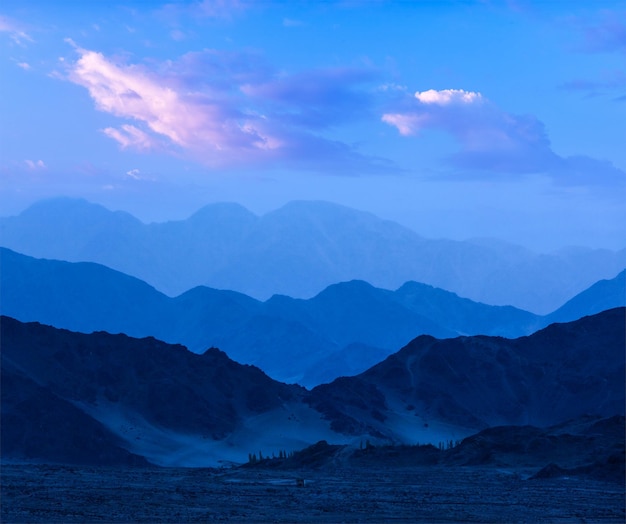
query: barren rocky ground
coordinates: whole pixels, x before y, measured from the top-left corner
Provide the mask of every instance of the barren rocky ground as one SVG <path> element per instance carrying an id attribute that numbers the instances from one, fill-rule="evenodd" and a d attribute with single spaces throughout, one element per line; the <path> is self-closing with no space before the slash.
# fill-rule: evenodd
<path id="1" fill-rule="evenodd" d="M 546 479 L 530 479 L 537 470 L 470 467 L 456 467 L 334 468 L 281 471 L 259 468 L 205 469 L 163 468 L 105 468 L 43 465 L 6 465 L 2 467 L 1 515 L 3 523 L 106 522 L 380 522 L 490 522 L 529 523 L 586 522 L 623 523 L 626 517 L 624 488 L 622 484 L 577 477 Z M 296 486 L 299 477 L 305 480 L 304 488 Z"/>

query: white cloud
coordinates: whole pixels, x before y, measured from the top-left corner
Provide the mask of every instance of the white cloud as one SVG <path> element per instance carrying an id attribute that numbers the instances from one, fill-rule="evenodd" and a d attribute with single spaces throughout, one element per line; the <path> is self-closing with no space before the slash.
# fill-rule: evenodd
<path id="1" fill-rule="evenodd" d="M 170 143 L 183 148 L 202 152 L 206 160 L 211 154 L 244 148 L 255 148 L 257 143 L 267 133 L 260 133 L 253 122 L 247 120 L 246 116 L 229 106 L 228 100 L 218 100 L 204 93 L 179 90 L 176 85 L 170 84 L 164 79 L 137 65 L 119 65 L 109 60 L 99 53 L 78 48 L 80 58 L 73 66 L 69 76 L 72 81 L 87 88 L 98 109 L 122 117 L 132 119 L 147 126 L 146 132 L 133 125 L 123 125 L 121 129 L 107 128 L 104 133 L 116 140 L 124 147 L 136 147 L 140 149 L 154 148 L 158 143 L 154 136 L 167 139 Z"/>
<path id="2" fill-rule="evenodd" d="M 428 119 L 427 115 L 392 113 L 382 115 L 382 121 L 396 127 L 401 135 L 406 136 L 414 134 L 418 131 L 417 130 L 425 125 Z"/>
<path id="3" fill-rule="evenodd" d="M 16 64 L 18 65 L 17 66 L 26 71 L 30 70 L 33 68 L 26 62 L 20 62 Z"/>
<path id="4" fill-rule="evenodd" d="M 561 157 L 553 151 L 543 122 L 531 115 L 516 115 L 505 112 L 478 93 L 459 89 L 431 90 L 415 93 L 411 100 L 407 97 L 401 101 L 401 110 L 383 114 L 380 120 L 395 127 L 402 136 L 410 136 L 429 129 L 443 130 L 453 136 L 460 145 L 460 150 L 448 157 L 448 162 L 456 168 L 483 174 L 505 173 L 510 174 L 539 173 L 548 174 L 559 184 L 584 185 L 614 185 L 623 186 L 626 182 L 626 174 L 609 163 L 583 156 L 573 157 Z"/>
<path id="5" fill-rule="evenodd" d="M 448 105 L 451 104 L 470 104 L 480 102 L 483 96 L 479 93 L 468 91 L 461 89 L 447 89 L 438 91 L 432 89 L 425 91 L 415 93 L 415 98 L 424 104 Z"/>

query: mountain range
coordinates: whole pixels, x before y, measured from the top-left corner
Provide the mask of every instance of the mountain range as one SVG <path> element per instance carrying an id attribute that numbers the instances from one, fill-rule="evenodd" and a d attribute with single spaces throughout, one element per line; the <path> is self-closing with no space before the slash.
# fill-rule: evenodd
<path id="1" fill-rule="evenodd" d="M 442 338 L 478 334 L 511 337 L 526 335 L 553 322 L 569 321 L 607 309 L 626 305 L 624 294 L 626 271 L 609 281 L 599 282 L 548 316 L 541 317 L 509 306 L 488 306 L 424 284 L 409 281 L 394 291 L 380 289 L 360 280 L 332 285 L 308 301 L 277 295 L 263 302 L 236 292 L 197 287 L 175 298 L 168 297 L 142 281 L 94 263 L 76 263 L 32 258 L 0 247 L 0 313 L 25 321 L 36 321 L 81 332 L 104 331 L 139 337 L 152 336 L 167 342 L 183 344 L 193 352 L 200 353 L 212 346 L 218 346 L 238 362 L 257 365 L 275 379 L 311 386 L 330 381 L 339 376 L 357 374 L 380 361 L 418 335 L 426 334 Z"/>
<path id="2" fill-rule="evenodd" d="M 493 305 L 510 305 L 539 314 L 547 314 L 598 280 L 612 277 L 626 267 L 626 248 L 616 252 L 601 249 L 569 248 L 546 254 L 538 254 L 519 246 L 492 240 L 453 241 L 424 238 L 412 230 L 370 214 L 326 202 L 297 201 L 259 217 L 237 204 L 210 204 L 185 220 L 145 224 L 125 212 L 113 212 L 82 200 L 61 198 L 38 202 L 17 216 L 0 218 L 0 239 L 3 246 L 31 256 L 63 260 L 96 262 L 141 279 L 168 295 L 175 296 L 199 285 L 237 291 L 262 300 L 278 294 L 299 298 L 311 298 L 333 283 L 360 279 L 386 289 L 395 289 L 408 281 L 416 281 L 447 290 L 476 301 Z"/>
<path id="3" fill-rule="evenodd" d="M 365 438 L 382 443 L 421 443 L 462 438 L 490 426 L 531 424 L 546 427 L 585 415 L 610 416 L 624 414 L 626 308 L 616 308 L 569 323 L 554 324 L 530 336 L 513 339 L 479 336 L 440 340 L 423 335 L 375 366 L 355 377 L 344 377 L 310 390 L 272 380 L 256 367 L 237 364 L 214 347 L 199 355 L 152 338 L 139 339 L 105 333 L 81 334 L 33 323 L 23 323 L 8 317 L 1 317 L 2 460 L 113 464 L 212 465 L 229 460 L 242 462 L 251 451 L 261 450 L 266 454 L 283 449 L 298 449 L 323 439 L 337 443 L 353 443 Z"/>

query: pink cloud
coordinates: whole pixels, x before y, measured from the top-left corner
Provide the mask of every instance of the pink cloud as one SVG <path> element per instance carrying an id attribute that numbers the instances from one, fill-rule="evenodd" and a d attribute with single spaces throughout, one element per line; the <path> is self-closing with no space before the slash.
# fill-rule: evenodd
<path id="1" fill-rule="evenodd" d="M 98 52 L 80 48 L 73 44 L 80 58 L 69 64 L 68 79 L 86 88 L 98 109 L 126 120 L 122 125 L 103 129 L 105 135 L 117 141 L 123 149 L 131 148 L 143 151 L 159 149 L 188 157 L 214 167 L 249 165 L 289 165 L 312 166 L 321 149 L 343 169 L 348 164 L 360 165 L 359 169 L 366 169 L 368 161 L 355 161 L 360 156 L 348 147 L 342 147 L 310 132 L 345 119 L 346 115 L 362 109 L 367 97 L 352 87 L 364 81 L 366 74 L 355 70 L 325 70 L 289 77 L 280 76 L 254 54 L 220 52 L 213 50 L 187 54 L 177 61 L 169 61 L 149 68 L 144 65 L 122 63 Z"/>
<path id="2" fill-rule="evenodd" d="M 258 148 L 266 149 L 269 144 L 279 143 L 257 124 L 258 118 L 244 114 L 232 106 L 232 101 L 226 101 L 202 92 L 185 91 L 165 82 L 162 78 L 142 66 L 118 64 L 96 52 L 78 48 L 79 58 L 70 71 L 69 79 L 88 90 L 98 109 L 126 119 L 130 119 L 142 125 L 144 130 L 134 125 L 125 124 L 120 129 L 108 128 L 103 132 L 119 142 L 122 147 L 134 147 L 140 149 L 153 149 L 161 141 L 202 156 L 207 163 L 217 163 L 238 154 L 243 150 L 253 151 Z"/>

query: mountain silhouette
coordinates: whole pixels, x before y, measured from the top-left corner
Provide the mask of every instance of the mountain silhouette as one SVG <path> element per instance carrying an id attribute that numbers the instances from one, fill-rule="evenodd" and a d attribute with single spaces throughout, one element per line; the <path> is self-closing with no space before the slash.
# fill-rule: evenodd
<path id="1" fill-rule="evenodd" d="M 139 337 L 152 336 L 170 343 L 181 343 L 194 352 L 202 352 L 209 346 L 219 346 L 237 361 L 259 366 L 274 378 L 309 386 L 332 380 L 338 376 L 356 374 L 375 364 L 421 333 L 443 338 L 462 335 L 483 334 L 513 337 L 528 334 L 544 324 L 542 318 L 512 307 L 487 306 L 426 285 L 409 282 L 396 291 L 382 290 L 362 281 L 353 281 L 332 285 L 311 299 L 305 300 L 276 295 L 264 303 L 237 292 L 197 287 L 175 298 L 168 297 L 142 281 L 94 263 L 76 263 L 32 258 L 0 247 L 2 298 L 0 312 L 23 321 L 38 321 L 58 327 L 85 332 L 100 330 Z"/>
<path id="2" fill-rule="evenodd" d="M 237 292 L 197 287 L 175 298 L 166 296 L 144 282 L 94 263 L 75 263 L 31 258 L 0 247 L 2 297 L 0 312 L 23 321 L 40 321 L 57 327 L 86 332 L 102 330 L 139 337 L 152 336 L 171 343 L 181 343 L 194 352 L 202 352 L 209 346 L 219 346 L 237 361 L 257 365 L 276 379 L 313 386 L 343 375 L 354 375 L 379 362 L 420 334 L 427 334 L 440 338 L 479 334 L 515 337 L 528 334 L 556 320 L 567 321 L 598 312 L 599 305 L 625 306 L 623 275 L 597 284 L 574 299 L 575 310 L 569 306 L 543 318 L 509 306 L 489 306 L 464 299 L 452 293 L 414 282 L 408 282 L 395 291 L 380 289 L 362 281 L 352 281 L 332 285 L 313 298 L 306 300 L 276 295 L 264 303 Z M 601 297 L 614 297 L 603 302 Z"/>
<path id="3" fill-rule="evenodd" d="M 512 305 L 534 313 L 547 314 L 598 280 L 612 277 L 626 267 L 626 249 L 617 252 L 576 248 L 565 249 L 549 254 L 539 254 L 509 243 L 483 240 L 461 241 L 427 239 L 396 223 L 380 219 L 371 214 L 326 202 L 297 201 L 259 217 L 236 204 L 210 204 L 185 220 L 144 224 L 127 213 L 111 211 L 83 200 L 60 198 L 38 202 L 17 216 L 0 218 L 0 238 L 3 246 L 31 256 L 73 261 L 96 262 L 141 279 L 170 296 L 175 296 L 199 285 L 233 290 L 264 300 L 277 293 L 297 298 L 310 298 L 334 283 L 353 280 L 364 280 L 377 287 L 394 289 L 409 281 L 417 281 L 450 291 L 473 300 L 492 305 Z"/>
<path id="4" fill-rule="evenodd" d="M 313 405 L 327 414 L 335 428 L 356 433 L 366 431 L 395 436 L 400 442 L 411 438 L 420 439 L 420 433 L 426 434 L 430 431 L 419 427 L 429 427 L 434 420 L 438 424 L 477 429 L 501 425 L 525 425 L 548 426 L 586 414 L 605 416 L 624 414 L 624 399 L 626 328 L 626 307 L 613 309 L 569 323 L 553 324 L 529 336 L 513 339 L 479 336 L 439 340 L 426 335 L 418 337 L 398 352 L 361 374 L 353 377 L 337 379 L 331 383 L 318 386 L 312 390 Z"/>
<path id="5" fill-rule="evenodd" d="M 618 274 L 615 278 L 602 280 L 594 284 L 590 287 L 577 295 L 546 317 L 547 323 L 560 322 L 566 322 L 609 309 L 624 306 L 626 305 L 626 269 Z"/>
<path id="6" fill-rule="evenodd" d="M 225 461 L 244 461 L 250 450 L 300 449 L 321 440 L 343 444 L 371 438 L 376 442 L 413 444 L 462 438 L 491 426 L 524 425 L 546 427 L 587 416 L 624 415 L 624 356 L 626 308 L 617 308 L 567 324 L 554 324 L 530 336 L 513 339 L 479 336 L 440 340 L 421 335 L 399 351 L 358 376 L 341 378 L 310 390 L 272 380 L 256 367 L 238 364 L 214 347 L 199 355 L 152 338 L 137 339 L 101 332 L 82 334 L 33 323 L 23 323 L 5 316 L 1 316 L 2 461 L 42 461 L 101 464 L 153 464 L 187 466 L 212 465 Z"/>

